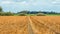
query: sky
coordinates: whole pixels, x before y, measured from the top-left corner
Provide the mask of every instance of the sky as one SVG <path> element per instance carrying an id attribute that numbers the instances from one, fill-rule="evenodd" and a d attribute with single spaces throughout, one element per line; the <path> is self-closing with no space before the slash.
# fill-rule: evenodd
<path id="1" fill-rule="evenodd" d="M 5 11 L 17 12 L 25 10 L 34 11 L 51 11 L 60 12 L 60 0 L 0 0 L 0 5 L 3 9 Z"/>

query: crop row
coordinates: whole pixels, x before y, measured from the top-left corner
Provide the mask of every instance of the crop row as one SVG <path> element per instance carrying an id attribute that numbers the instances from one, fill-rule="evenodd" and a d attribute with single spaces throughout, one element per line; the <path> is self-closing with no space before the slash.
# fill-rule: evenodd
<path id="1" fill-rule="evenodd" d="M 31 16 L 33 17 L 30 17 L 32 21 L 35 26 L 36 29 L 41 30 L 42 27 L 42 31 L 38 31 L 40 32 L 45 31 L 45 33 L 48 33 L 50 31 L 50 34 L 52 31 L 52 34 L 55 33 L 56 34 L 60 34 L 60 26 L 59 23 L 60 25 L 60 22 L 58 21 L 55 21 L 60 19 L 60 18 L 59 17 L 55 17 L 49 16 L 51 17 L 47 16 L 43 17 L 45 16 L 37 16 L 39 17 L 35 16 Z M 59 22 L 58 24 L 57 22 L 58 22 Z M 48 32 L 47 31 L 48 29 Z M 59 18 L 59 19 L 58 19 L 58 18 Z"/>

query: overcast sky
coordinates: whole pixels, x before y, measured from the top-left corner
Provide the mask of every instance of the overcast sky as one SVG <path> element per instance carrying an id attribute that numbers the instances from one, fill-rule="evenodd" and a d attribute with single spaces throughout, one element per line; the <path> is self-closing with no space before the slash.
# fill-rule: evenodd
<path id="1" fill-rule="evenodd" d="M 1 5 L 4 11 L 9 11 L 16 12 L 24 10 L 37 11 L 41 10 L 44 11 L 51 11 L 60 12 L 60 0 L 0 0 L 0 7 Z"/>

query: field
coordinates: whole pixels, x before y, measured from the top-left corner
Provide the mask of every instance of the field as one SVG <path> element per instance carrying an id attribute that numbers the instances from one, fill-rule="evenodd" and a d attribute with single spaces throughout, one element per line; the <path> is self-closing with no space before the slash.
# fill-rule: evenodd
<path id="1" fill-rule="evenodd" d="M 26 19 L 27 21 L 26 16 L 19 17 L 15 16 L 16 17 L 8 16 L 10 17 L 4 16 L 5 17 L 0 16 L 0 34 L 28 34 L 27 27 L 27 23 Z"/>
<path id="2" fill-rule="evenodd" d="M 59 22 L 60 18 L 60 17 L 56 16 L 32 16 L 30 17 L 34 26 L 33 26 L 35 29 L 34 32 L 37 34 L 60 34 L 60 20 Z M 35 30 L 37 31 L 36 33 Z"/>
<path id="3" fill-rule="evenodd" d="M 0 34 L 60 34 L 60 16 L 0 16 Z"/>

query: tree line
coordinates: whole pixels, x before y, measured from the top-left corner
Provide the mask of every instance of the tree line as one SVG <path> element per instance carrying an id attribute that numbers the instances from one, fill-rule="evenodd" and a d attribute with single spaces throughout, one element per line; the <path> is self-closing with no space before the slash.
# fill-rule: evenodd
<path id="1" fill-rule="evenodd" d="M 35 14 L 39 15 L 50 14 L 60 14 L 60 13 L 52 12 L 54 11 L 49 12 L 41 11 L 28 11 L 26 10 L 15 13 L 13 13 L 9 11 L 10 12 L 4 12 L 1 6 L 0 8 L 0 16 L 26 16 L 26 14 Z"/>

